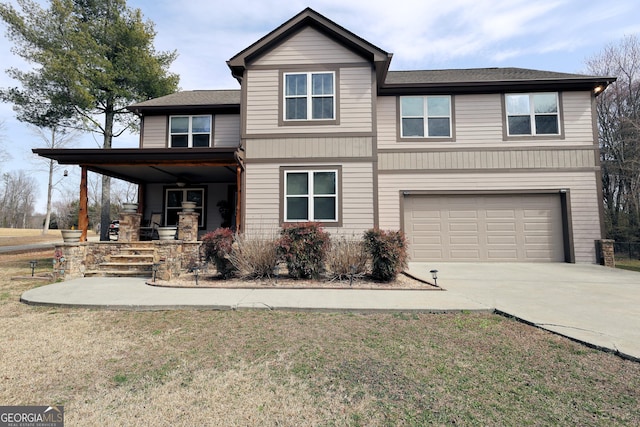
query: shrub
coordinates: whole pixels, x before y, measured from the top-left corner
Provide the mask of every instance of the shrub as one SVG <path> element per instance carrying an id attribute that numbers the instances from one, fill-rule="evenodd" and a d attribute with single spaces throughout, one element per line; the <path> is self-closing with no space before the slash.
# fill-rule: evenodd
<path id="1" fill-rule="evenodd" d="M 297 223 L 284 226 L 281 231 L 281 236 L 278 240 L 278 252 L 285 260 L 290 276 L 296 278 L 311 278 L 316 279 L 320 278 L 324 268 L 324 263 L 329 243 L 329 234 L 323 230 L 319 224 L 308 222 L 306 223 Z"/>
<path id="2" fill-rule="evenodd" d="M 386 231 L 375 229 L 370 229 L 364 233 L 364 244 L 367 251 L 371 257 L 372 275 L 374 279 L 386 282 L 394 280 L 399 273 L 407 266 L 407 243 L 404 234 L 400 231 Z"/>
<path id="3" fill-rule="evenodd" d="M 254 279 L 271 278 L 274 268 L 278 262 L 278 250 L 275 238 L 270 238 L 250 237 L 237 235 L 234 240 L 234 244 L 229 259 L 241 278 Z"/>
<path id="4" fill-rule="evenodd" d="M 232 230 L 228 228 L 219 228 L 211 232 L 206 234 L 202 240 L 204 256 L 207 261 L 213 261 L 218 272 L 223 278 L 228 278 L 233 276 L 235 272 L 235 268 L 229 259 L 232 249 L 234 234 Z"/>
<path id="5" fill-rule="evenodd" d="M 366 274 L 368 257 L 362 241 L 340 237 L 331 240 L 331 244 L 327 256 L 326 267 L 329 280 L 348 280 L 353 272 L 354 277 L 362 277 Z"/>

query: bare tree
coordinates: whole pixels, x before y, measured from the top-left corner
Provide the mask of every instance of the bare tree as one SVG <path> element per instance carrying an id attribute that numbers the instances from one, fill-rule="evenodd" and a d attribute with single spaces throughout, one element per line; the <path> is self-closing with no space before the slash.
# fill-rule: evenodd
<path id="1" fill-rule="evenodd" d="M 6 140 L 5 129 L 5 125 L 4 121 L 0 121 L 0 163 L 2 163 L 10 159 L 10 156 L 3 146 Z"/>
<path id="2" fill-rule="evenodd" d="M 617 81 L 597 98 L 600 152 L 602 165 L 604 201 L 608 237 L 618 240 L 640 240 L 640 40 L 636 34 L 624 38 L 618 43 L 610 45 L 587 61 L 588 71 L 592 74 L 613 76 L 617 77 Z"/>
<path id="3" fill-rule="evenodd" d="M 77 132 L 54 126 L 47 128 L 42 127 L 30 126 L 33 133 L 44 143 L 46 148 L 54 149 L 59 148 L 63 148 L 69 145 L 77 136 Z M 47 201 L 45 218 L 42 230 L 43 235 L 49 230 L 52 208 L 52 199 L 54 187 L 67 175 L 67 171 L 54 183 L 54 173 L 58 172 L 61 168 L 55 160 L 42 157 L 37 157 L 38 161 L 46 163 L 48 174 Z"/>
<path id="4" fill-rule="evenodd" d="M 0 198 L 1 202 L 0 209 L 0 224 L 2 227 L 15 228 L 26 228 L 29 219 L 33 213 L 35 197 L 37 186 L 35 180 L 23 171 L 14 171 L 2 175 L 2 181 L 0 185 Z"/>

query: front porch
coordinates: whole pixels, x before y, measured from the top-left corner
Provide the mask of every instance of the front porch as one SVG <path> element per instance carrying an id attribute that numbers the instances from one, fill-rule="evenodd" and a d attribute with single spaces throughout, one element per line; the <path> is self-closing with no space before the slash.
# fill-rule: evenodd
<path id="1" fill-rule="evenodd" d="M 66 165 L 77 165 L 81 167 L 78 228 L 83 231 L 81 241 L 86 241 L 86 233 L 89 226 L 88 209 L 87 171 L 124 180 L 138 185 L 138 218 L 132 217 L 121 219 L 120 236 L 128 241 L 139 240 L 140 227 L 152 227 L 158 218 L 158 227 L 178 227 L 182 210 L 181 203 L 187 201 L 195 202 L 194 211 L 199 214 L 195 239 L 221 226 L 230 227 L 242 232 L 243 164 L 240 150 L 235 147 L 213 148 L 112 149 L 33 149 L 34 153 Z M 104 232 L 101 239 L 106 240 Z"/>

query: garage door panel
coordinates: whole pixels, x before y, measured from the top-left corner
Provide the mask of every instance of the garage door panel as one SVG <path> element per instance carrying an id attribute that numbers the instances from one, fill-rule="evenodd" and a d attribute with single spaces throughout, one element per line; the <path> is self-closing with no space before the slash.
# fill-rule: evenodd
<path id="1" fill-rule="evenodd" d="M 447 196 L 411 195 L 405 197 L 405 227 L 412 261 L 564 261 L 564 254 L 560 198 L 558 194 L 522 195 L 455 195 Z"/>
<path id="2" fill-rule="evenodd" d="M 515 222 L 507 223 L 508 222 L 502 223 L 496 223 L 490 222 L 492 223 L 487 223 L 485 228 L 487 232 L 515 232 L 516 230 L 516 224 Z"/>
<path id="3" fill-rule="evenodd" d="M 518 261 L 518 255 L 516 250 L 488 250 L 488 260 L 503 261 L 507 260 L 514 261 Z"/>

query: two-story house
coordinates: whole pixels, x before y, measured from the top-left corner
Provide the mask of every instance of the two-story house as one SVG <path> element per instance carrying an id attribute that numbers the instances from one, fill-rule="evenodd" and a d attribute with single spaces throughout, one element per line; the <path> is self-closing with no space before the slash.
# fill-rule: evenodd
<path id="1" fill-rule="evenodd" d="M 141 117 L 140 149 L 84 150 L 35 150 L 40 155 L 140 184 L 140 205 L 145 219 L 153 212 L 161 213 L 163 225 L 175 224 L 182 199 L 196 200 L 202 232 L 212 230 L 224 223 L 225 206 L 231 210 L 226 222 L 244 232 L 269 233 L 290 222 L 319 221 L 332 233 L 360 236 L 368 228 L 401 229 L 407 234 L 412 261 L 528 261 L 595 262 L 595 241 L 604 237 L 595 98 L 614 78 L 511 68 L 464 69 L 423 71 L 388 71 L 393 56 L 310 9 L 306 9 L 230 59 L 227 64 L 240 85 L 239 90 L 181 92 L 132 105 L 129 109 Z"/>

